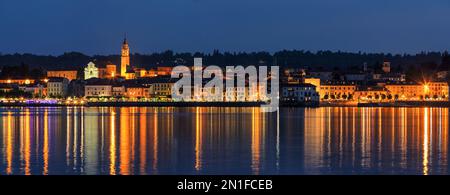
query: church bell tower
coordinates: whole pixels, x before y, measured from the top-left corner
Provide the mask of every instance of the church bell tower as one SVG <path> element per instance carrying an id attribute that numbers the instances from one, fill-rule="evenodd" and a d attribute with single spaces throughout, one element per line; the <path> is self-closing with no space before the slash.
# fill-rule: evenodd
<path id="1" fill-rule="evenodd" d="M 122 77 L 126 77 L 126 74 L 127 68 L 130 64 L 129 48 L 128 43 L 126 37 L 125 37 L 122 45 L 121 52 L 121 75 Z"/>

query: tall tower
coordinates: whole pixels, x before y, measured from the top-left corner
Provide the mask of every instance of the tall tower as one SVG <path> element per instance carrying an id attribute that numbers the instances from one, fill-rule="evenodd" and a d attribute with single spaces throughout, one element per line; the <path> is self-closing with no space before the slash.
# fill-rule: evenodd
<path id="1" fill-rule="evenodd" d="M 121 52 L 121 70 L 120 68 L 121 74 L 119 74 L 123 77 L 126 77 L 127 66 L 131 65 L 130 64 L 129 48 L 128 43 L 126 37 L 125 37 L 122 45 Z"/>

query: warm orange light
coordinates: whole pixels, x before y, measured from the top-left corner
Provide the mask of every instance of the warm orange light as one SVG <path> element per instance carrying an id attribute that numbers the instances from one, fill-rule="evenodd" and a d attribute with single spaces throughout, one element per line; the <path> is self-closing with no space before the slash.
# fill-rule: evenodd
<path id="1" fill-rule="evenodd" d="M 424 92 L 425 94 L 429 93 L 430 89 L 428 84 L 424 84 Z"/>

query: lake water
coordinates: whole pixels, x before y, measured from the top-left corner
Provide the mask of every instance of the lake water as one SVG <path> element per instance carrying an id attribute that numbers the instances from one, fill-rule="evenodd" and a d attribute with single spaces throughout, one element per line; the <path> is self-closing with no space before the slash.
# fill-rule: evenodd
<path id="1" fill-rule="evenodd" d="M 129 107 L 112 108 L 104 107 L 51 107 L 9 108 L 1 107 L 0 112 L 0 174 L 196 174 L 449 174 L 450 167 L 448 163 L 449 150 L 448 117 L 448 108 L 368 108 L 346 107 L 295 108 L 281 108 L 279 112 L 271 113 L 262 113 L 259 108 L 163 108 Z"/>

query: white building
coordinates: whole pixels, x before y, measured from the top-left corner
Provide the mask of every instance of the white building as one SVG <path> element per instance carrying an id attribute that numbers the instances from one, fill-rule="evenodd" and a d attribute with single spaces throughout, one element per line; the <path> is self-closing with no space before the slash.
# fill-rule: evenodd
<path id="1" fill-rule="evenodd" d="M 319 95 L 316 91 L 316 87 L 314 85 L 306 83 L 303 83 L 299 84 L 288 84 L 282 87 L 282 101 L 289 102 L 302 102 L 319 101 Z"/>
<path id="2" fill-rule="evenodd" d="M 99 70 L 95 65 L 93 62 L 89 62 L 87 66 L 87 67 L 84 68 L 84 79 L 87 80 L 91 78 L 99 78 Z"/>
<path id="3" fill-rule="evenodd" d="M 110 97 L 113 95 L 112 92 L 112 85 L 110 84 L 86 84 L 85 87 L 85 96 L 88 97 Z"/>
<path id="4" fill-rule="evenodd" d="M 57 77 L 50 77 L 47 83 L 47 93 L 49 97 L 63 97 L 67 96 L 68 91 L 68 87 L 69 81 L 67 78 Z"/>

